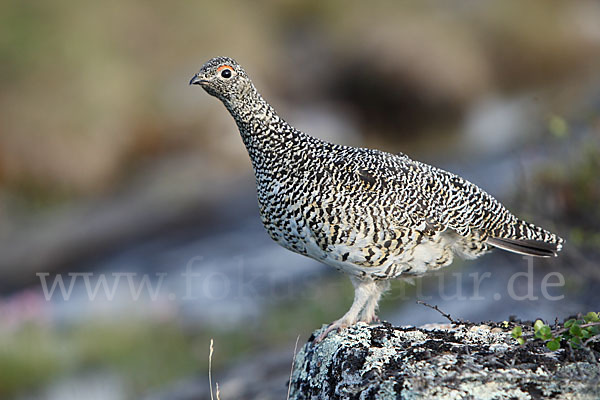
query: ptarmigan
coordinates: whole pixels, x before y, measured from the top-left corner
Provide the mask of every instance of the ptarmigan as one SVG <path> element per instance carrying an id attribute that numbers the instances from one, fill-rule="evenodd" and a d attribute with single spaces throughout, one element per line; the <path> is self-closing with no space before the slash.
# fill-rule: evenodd
<path id="1" fill-rule="evenodd" d="M 284 121 L 261 96 L 241 66 L 231 58 L 217 57 L 208 61 L 190 81 L 221 100 L 235 120 L 251 160 L 255 175 L 261 219 L 270 237 L 283 247 L 329 265 L 349 275 L 355 289 L 354 301 L 349 311 L 325 330 L 320 339 L 332 331 L 362 321 L 369 323 L 376 320 L 377 305 L 382 293 L 389 287 L 389 279 L 420 276 L 450 264 L 455 254 L 471 260 L 495 247 L 520 254 L 544 257 L 556 256 L 564 241 L 556 235 L 516 217 L 495 199 L 477 186 L 454 174 L 414 160 L 403 154 L 396 155 L 368 148 L 357 148 L 329 143 L 301 132 Z"/>

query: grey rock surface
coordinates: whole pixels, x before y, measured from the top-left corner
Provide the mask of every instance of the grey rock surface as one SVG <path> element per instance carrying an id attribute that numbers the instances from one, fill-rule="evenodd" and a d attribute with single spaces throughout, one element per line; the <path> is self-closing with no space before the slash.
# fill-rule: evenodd
<path id="1" fill-rule="evenodd" d="M 432 325 L 424 327 L 395 327 L 388 324 L 369 326 L 362 323 L 329 336 L 317 345 L 313 341 L 320 331 L 315 332 L 296 357 L 291 385 L 291 399 L 536 399 L 600 399 L 600 366 L 598 358 L 600 346 L 596 342 L 591 350 L 582 349 L 549 351 L 540 340 L 530 340 L 520 347 L 511 336 L 512 323 L 481 325 L 466 324 L 446 325 Z"/>

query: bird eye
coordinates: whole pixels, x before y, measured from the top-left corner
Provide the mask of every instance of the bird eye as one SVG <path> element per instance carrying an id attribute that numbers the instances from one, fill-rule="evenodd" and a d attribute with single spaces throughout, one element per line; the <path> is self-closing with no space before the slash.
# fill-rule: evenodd
<path id="1" fill-rule="evenodd" d="M 221 77 L 225 78 L 229 78 L 233 75 L 232 74 L 231 70 L 226 68 L 221 71 Z"/>

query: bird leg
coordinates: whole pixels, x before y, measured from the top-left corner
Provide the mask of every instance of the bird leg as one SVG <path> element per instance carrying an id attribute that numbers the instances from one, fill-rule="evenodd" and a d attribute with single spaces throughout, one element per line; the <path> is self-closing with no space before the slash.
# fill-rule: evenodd
<path id="1" fill-rule="evenodd" d="M 368 323 L 370 323 L 377 320 L 376 314 L 377 304 L 383 292 L 389 284 L 370 280 L 361 280 L 354 277 L 350 277 L 355 289 L 354 301 L 348 312 L 341 318 L 332 323 L 315 339 L 315 343 L 319 343 L 332 331 L 342 329 L 354 324 L 359 320 Z"/>
<path id="2" fill-rule="evenodd" d="M 379 322 L 379 318 L 376 314 L 378 307 L 378 303 L 383 293 L 389 289 L 390 283 L 386 279 L 381 281 L 374 281 L 376 288 L 372 292 L 360 314 L 359 321 L 364 322 L 368 324 L 375 322 Z"/>

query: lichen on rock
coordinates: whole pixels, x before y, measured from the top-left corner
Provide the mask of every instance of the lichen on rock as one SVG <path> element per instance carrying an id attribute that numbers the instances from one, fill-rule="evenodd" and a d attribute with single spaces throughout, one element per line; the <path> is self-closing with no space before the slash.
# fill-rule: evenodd
<path id="1" fill-rule="evenodd" d="M 600 367 L 597 349 L 559 350 L 551 353 L 540 341 L 533 341 L 521 346 L 511 337 L 509 324 L 476 325 L 465 323 L 450 325 L 431 325 L 427 327 L 395 327 L 386 323 L 375 327 L 361 323 L 331 335 L 318 344 L 313 340 L 321 330 L 315 332 L 297 355 L 291 380 L 291 399 L 527 399 L 600 399 Z"/>

